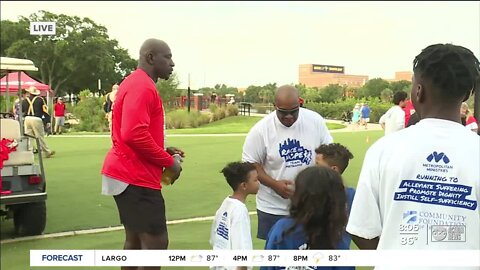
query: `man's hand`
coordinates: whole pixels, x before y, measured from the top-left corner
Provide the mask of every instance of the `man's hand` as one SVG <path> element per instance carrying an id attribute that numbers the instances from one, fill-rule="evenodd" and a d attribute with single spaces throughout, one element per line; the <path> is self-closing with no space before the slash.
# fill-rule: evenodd
<path id="1" fill-rule="evenodd" d="M 294 184 L 294 182 L 290 180 L 278 180 L 273 186 L 272 184 L 272 189 L 279 195 L 283 198 L 286 199 L 290 198 L 293 194 L 293 190 L 288 186 Z"/>
<path id="2" fill-rule="evenodd" d="M 184 151 L 181 150 L 175 147 L 167 147 L 166 150 L 170 155 L 179 154 L 183 159 L 185 156 Z"/>
<path id="3" fill-rule="evenodd" d="M 181 162 L 179 160 L 175 159 L 174 158 L 174 162 L 173 166 L 169 168 L 174 174 L 173 173 L 172 181 L 171 185 L 172 184 L 179 178 L 182 170 L 183 170 L 181 166 Z"/>

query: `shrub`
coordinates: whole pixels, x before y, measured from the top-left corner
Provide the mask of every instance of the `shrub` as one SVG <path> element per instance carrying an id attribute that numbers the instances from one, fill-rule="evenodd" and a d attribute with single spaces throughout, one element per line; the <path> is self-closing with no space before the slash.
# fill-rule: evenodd
<path id="1" fill-rule="evenodd" d="M 87 131 L 100 132 L 108 130 L 108 123 L 105 118 L 105 114 L 103 110 L 103 97 L 94 97 L 88 89 L 81 91 L 80 94 L 81 98 L 77 105 L 73 109 L 73 114 L 80 120 L 78 125 L 74 127 L 77 131 Z"/>
<path id="2" fill-rule="evenodd" d="M 257 113 L 261 114 L 265 114 L 267 109 L 266 107 L 258 107 L 256 108 L 257 112 Z"/>
<path id="3" fill-rule="evenodd" d="M 195 111 L 195 112 L 190 114 L 189 123 L 190 123 L 190 127 L 195 128 L 208 123 L 210 122 L 210 116 L 206 114 Z"/>
<path id="4" fill-rule="evenodd" d="M 226 114 L 225 109 L 226 108 L 222 107 L 220 108 L 214 113 L 213 114 L 213 121 L 217 121 L 222 119 L 226 117 Z"/>
<path id="5" fill-rule="evenodd" d="M 226 116 L 234 116 L 238 115 L 239 111 L 239 109 L 237 105 L 228 104 L 226 108 Z"/>
<path id="6" fill-rule="evenodd" d="M 217 105 L 214 103 L 210 103 L 209 107 L 209 111 L 213 114 L 214 113 L 219 109 L 218 105 Z"/>
<path id="7" fill-rule="evenodd" d="M 193 128 L 209 123 L 210 117 L 207 115 L 195 110 L 191 110 L 190 115 L 187 110 L 177 110 L 166 113 L 166 129 L 174 129 L 189 128 L 189 127 Z"/>
<path id="8" fill-rule="evenodd" d="M 179 129 L 184 128 L 188 126 L 189 118 L 188 112 L 185 110 L 173 110 L 175 111 L 168 112 L 166 115 L 166 128 L 169 129 Z"/>

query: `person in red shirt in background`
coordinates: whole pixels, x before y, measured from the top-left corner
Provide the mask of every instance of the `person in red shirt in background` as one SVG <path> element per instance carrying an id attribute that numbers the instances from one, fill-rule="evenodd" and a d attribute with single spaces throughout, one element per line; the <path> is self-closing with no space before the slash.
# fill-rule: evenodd
<path id="1" fill-rule="evenodd" d="M 299 105 L 300 107 L 304 107 L 304 99 L 300 97 L 299 98 Z"/>
<path id="2" fill-rule="evenodd" d="M 478 122 L 472 114 L 470 114 L 470 112 L 468 104 L 465 102 L 463 102 L 460 109 L 461 120 L 463 125 L 467 128 L 476 133 L 478 132 Z"/>
<path id="3" fill-rule="evenodd" d="M 415 112 L 415 110 L 412 103 L 411 99 L 408 99 L 406 103 L 406 105 L 403 109 L 405 113 L 405 125 L 403 126 L 407 127 L 408 126 L 411 115 L 413 115 Z"/>
<path id="4" fill-rule="evenodd" d="M 102 170 L 102 195 L 113 195 L 118 209 L 121 222 L 124 226 L 126 235 L 124 249 L 168 249 L 168 237 L 165 213 L 165 204 L 161 191 L 162 187 L 161 180 L 164 169 L 168 168 L 173 174 L 174 181 L 179 178 L 181 170 L 181 164 L 171 155 L 178 154 L 183 157 L 184 152 L 174 147 L 165 148 L 165 115 L 162 100 L 156 89 L 155 83 L 158 78 L 168 80 L 173 70 L 174 64 L 169 46 L 163 41 L 155 39 L 148 39 L 141 46 L 137 69 L 123 80 L 116 95 L 112 118 L 112 147 L 106 155 Z M 131 269 L 139 269 L 136 267 L 122 267 L 122 270 Z M 154 267 L 148 269 L 160 269 L 160 267 Z"/>
<path id="5" fill-rule="evenodd" d="M 54 106 L 54 115 L 55 121 L 54 134 L 61 134 L 65 122 L 65 118 L 66 106 L 63 101 L 63 97 L 58 97 L 56 102 Z"/>

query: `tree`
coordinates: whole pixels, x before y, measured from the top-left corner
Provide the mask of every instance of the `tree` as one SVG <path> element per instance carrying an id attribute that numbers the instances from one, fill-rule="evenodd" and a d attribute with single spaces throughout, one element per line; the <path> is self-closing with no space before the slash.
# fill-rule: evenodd
<path id="1" fill-rule="evenodd" d="M 402 81 L 398 81 L 392 82 L 390 84 L 390 88 L 393 92 L 394 93 L 399 92 L 397 91 L 403 90 L 407 88 L 411 88 L 412 84 L 411 82 L 404 80 L 400 80 Z M 409 90 L 408 92 L 410 92 Z"/>
<path id="2" fill-rule="evenodd" d="M 320 99 L 322 102 L 326 102 L 331 103 L 343 97 L 344 91 L 344 87 L 341 86 L 337 84 L 331 84 L 327 86 L 320 89 Z"/>
<path id="3" fill-rule="evenodd" d="M 314 88 L 308 88 L 306 89 L 305 98 L 305 102 L 321 102 L 320 88 L 319 90 L 317 87 L 312 87 Z"/>
<path id="4" fill-rule="evenodd" d="M 386 103 L 390 103 L 392 101 L 393 95 L 393 91 L 388 88 L 384 89 L 381 93 L 381 100 Z"/>
<path id="5" fill-rule="evenodd" d="M 30 35 L 28 30 L 29 26 L 26 21 L 18 22 L 14 22 L 7 20 L 2 20 L 1 23 L 0 34 L 1 32 L 0 39 L 0 55 L 4 56 L 7 55 L 6 51 L 11 45 L 17 41 L 22 40 L 29 40 L 33 42 L 36 36 Z"/>
<path id="6" fill-rule="evenodd" d="M 2 48 L 7 56 L 31 59 L 39 69 L 38 74 L 42 81 L 50 85 L 56 93 L 78 93 L 80 89 L 95 89 L 94 93 L 99 92 L 97 84 L 99 78 L 103 84 L 100 93 L 109 92 L 112 85 L 118 82 L 135 68 L 137 62 L 129 56 L 126 50 L 120 47 L 117 41 L 109 38 L 106 28 L 97 24 L 88 18 L 73 17 L 62 14 L 58 15 L 47 11 L 39 11 L 38 13 L 32 14 L 28 17 L 21 17 L 17 23 L 6 21 L 1 21 L 2 34 Z M 52 21 L 56 23 L 56 36 L 29 36 L 29 27 L 30 21 Z M 4 31 L 8 33 L 12 32 L 11 36 L 3 38 Z"/>
<path id="7" fill-rule="evenodd" d="M 269 89 L 264 87 L 261 91 L 260 89 L 259 95 L 262 101 L 262 103 L 272 103 L 274 98 L 274 92 Z"/>
<path id="8" fill-rule="evenodd" d="M 249 85 L 245 91 L 245 101 L 247 102 L 256 103 L 260 102 L 260 97 L 259 99 L 260 93 L 260 92 L 262 89 L 262 87 L 261 86 L 257 86 L 251 85 L 250 87 Z"/>
<path id="9" fill-rule="evenodd" d="M 307 93 L 308 88 L 304 85 L 306 84 L 297 84 L 296 86 L 295 84 L 295 89 L 296 87 L 299 91 L 299 96 L 301 97 L 305 97 Z"/>
<path id="10" fill-rule="evenodd" d="M 158 91 L 160 96 L 165 104 L 169 102 L 174 101 L 175 99 L 183 94 L 181 89 L 178 89 L 179 83 L 178 77 L 176 73 L 173 73 L 169 78 L 168 80 L 159 79 L 156 84 L 157 91 Z"/>
<path id="11" fill-rule="evenodd" d="M 198 90 L 199 93 L 203 93 L 206 96 L 210 96 L 214 93 L 218 94 L 214 88 L 208 87 L 204 87 L 199 89 Z"/>
<path id="12" fill-rule="evenodd" d="M 361 94 L 365 97 L 380 97 L 382 91 L 390 86 L 389 82 L 383 79 L 379 78 L 375 78 L 368 81 L 366 83 L 362 88 Z"/>

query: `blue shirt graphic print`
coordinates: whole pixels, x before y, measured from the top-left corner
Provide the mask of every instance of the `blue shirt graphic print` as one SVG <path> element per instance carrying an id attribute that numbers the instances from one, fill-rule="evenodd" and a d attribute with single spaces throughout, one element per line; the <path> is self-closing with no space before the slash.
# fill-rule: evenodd
<path id="1" fill-rule="evenodd" d="M 304 164 L 309 165 L 312 160 L 312 151 L 307 149 L 300 144 L 299 140 L 289 138 L 282 143 L 279 143 L 279 152 L 280 156 L 284 159 L 287 168 L 294 167 L 302 166 Z"/>
<path id="2" fill-rule="evenodd" d="M 229 229 L 227 224 L 228 220 L 228 214 L 229 213 L 225 212 L 222 214 L 222 218 L 220 222 L 216 231 L 217 235 L 221 236 L 222 237 L 226 240 L 229 240 Z"/>

